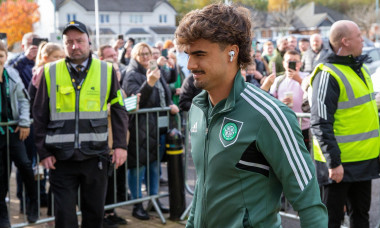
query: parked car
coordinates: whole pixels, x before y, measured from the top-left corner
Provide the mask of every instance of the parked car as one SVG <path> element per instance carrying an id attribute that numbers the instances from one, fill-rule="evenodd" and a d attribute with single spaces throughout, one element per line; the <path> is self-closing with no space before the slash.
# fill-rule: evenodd
<path id="1" fill-rule="evenodd" d="M 377 68 L 380 67 L 380 48 L 370 47 L 363 47 L 362 54 L 366 54 L 371 58 L 367 63 L 366 61 L 366 66 L 367 66 L 369 70 L 371 75 L 374 74 Z"/>

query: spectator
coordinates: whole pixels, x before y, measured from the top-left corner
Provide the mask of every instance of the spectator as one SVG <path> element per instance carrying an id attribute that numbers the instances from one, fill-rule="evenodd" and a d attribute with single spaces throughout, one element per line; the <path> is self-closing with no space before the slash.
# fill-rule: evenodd
<path id="1" fill-rule="evenodd" d="M 158 41 L 155 43 L 155 47 L 159 49 L 161 52 L 163 48 L 163 42 L 162 41 Z"/>
<path id="2" fill-rule="evenodd" d="M 246 74 L 245 81 L 250 83 L 263 90 L 267 92 L 268 92 L 275 79 L 275 75 L 273 74 L 264 77 L 261 73 L 256 70 L 256 65 L 254 61 L 248 65 L 246 69 Z"/>
<path id="3" fill-rule="evenodd" d="M 302 111 L 301 107 L 302 105 L 304 91 L 302 89 L 301 84 L 307 74 L 300 72 L 301 65 L 300 56 L 299 52 L 295 51 L 287 51 L 284 56 L 283 65 L 285 69 L 285 75 L 281 75 L 276 78 L 270 90 L 271 94 L 285 104 L 295 112 L 300 114 Z M 306 148 L 310 151 L 310 140 L 309 134 L 310 122 L 309 118 L 303 118 L 301 124 L 301 128 L 303 137 Z M 293 62 L 296 69 L 291 69 L 289 63 Z"/>
<path id="4" fill-rule="evenodd" d="M 185 78 L 189 76 L 190 75 L 190 71 L 187 69 L 188 55 L 184 52 L 183 48 L 182 48 L 177 45 L 176 46 L 176 41 L 174 40 L 176 50 L 177 66 L 178 64 L 177 70 L 180 71 L 184 74 Z"/>
<path id="5" fill-rule="evenodd" d="M 254 50 L 254 61 L 256 64 L 256 70 L 262 74 L 263 76 L 267 76 L 269 71 L 269 69 L 268 65 L 265 61 L 260 50 L 256 50 L 255 52 Z"/>
<path id="6" fill-rule="evenodd" d="M 38 49 L 37 45 L 33 45 L 33 39 L 39 37 L 35 34 L 31 33 L 27 33 L 23 36 L 21 45 L 24 52 L 8 62 L 8 66 L 9 65 L 17 70 L 21 78 L 24 85 L 24 88 L 28 88 L 33 75 L 32 69 L 35 65 L 35 61 Z M 32 167 L 36 167 L 37 163 L 37 153 L 34 138 L 33 124 L 30 125 L 31 130 L 29 135 L 24 142 L 26 149 L 28 157 L 32 162 Z M 16 176 L 17 186 L 17 196 L 20 201 L 20 212 L 23 212 L 23 188 L 22 178 L 17 170 Z"/>
<path id="7" fill-rule="evenodd" d="M 116 63 L 117 64 L 116 68 L 114 67 L 115 70 L 119 77 L 118 79 L 121 84 L 121 80 L 122 81 L 126 74 L 126 68 L 124 64 L 120 63 L 118 63 L 117 58 L 117 53 L 111 45 L 101 45 L 98 51 L 98 55 L 100 60 L 105 61 L 112 63 Z"/>
<path id="8" fill-rule="evenodd" d="M 124 64 L 126 67 L 129 64 L 131 56 L 131 51 L 134 45 L 135 45 L 135 41 L 134 39 L 130 37 L 124 45 L 124 47 L 121 54 L 120 63 Z"/>
<path id="9" fill-rule="evenodd" d="M 310 42 L 308 38 L 301 38 L 298 43 L 298 47 L 300 51 L 301 55 L 301 57 L 303 56 L 306 51 L 310 48 Z"/>
<path id="10" fill-rule="evenodd" d="M 299 49 L 297 47 L 297 38 L 293 35 L 291 35 L 287 37 L 288 45 L 287 51 L 288 50 L 294 50 L 299 52 Z"/>
<path id="11" fill-rule="evenodd" d="M 271 59 L 269 63 L 269 67 L 270 73 L 273 73 L 273 68 L 275 68 L 276 75 L 283 75 L 285 71 L 285 70 L 283 67 L 283 56 L 287 50 L 288 48 L 288 42 L 286 38 L 285 37 L 281 37 L 277 39 L 277 48 L 274 55 Z"/>
<path id="12" fill-rule="evenodd" d="M 117 77 L 120 85 L 121 84 L 120 80 L 122 80 L 125 76 L 126 72 L 125 70 L 123 76 L 121 72 L 120 65 L 117 61 L 117 54 L 115 50 L 109 45 L 101 45 L 98 51 L 99 59 L 105 61 L 112 63 Z M 116 187 L 117 201 L 126 201 L 126 172 L 125 163 L 116 170 Z M 110 209 L 105 211 L 103 223 L 103 228 L 117 227 L 117 225 L 126 225 L 127 221 L 116 213 L 114 209 Z M 108 182 L 106 194 L 105 204 L 108 205 L 114 203 L 114 177 L 115 173 L 113 170 L 112 173 L 108 178 Z M 111 135 L 112 129 L 110 123 L 110 113 L 108 113 L 109 131 Z M 109 147 L 112 152 L 112 141 L 109 137 Z"/>
<path id="13" fill-rule="evenodd" d="M 329 51 L 328 47 L 324 47 L 323 44 L 322 39 L 320 34 L 314 34 L 310 37 L 310 41 L 311 47 L 306 51 L 302 57 L 302 66 L 301 70 L 310 74 L 318 63 L 322 63 L 325 58 L 329 53 Z"/>
<path id="14" fill-rule="evenodd" d="M 329 54 L 325 63 L 319 64 L 313 72 L 311 80 L 312 90 L 311 121 L 311 129 L 314 137 L 313 148 L 318 180 L 323 190 L 323 202 L 327 206 L 329 218 L 329 228 L 339 228 L 343 219 L 343 208 L 347 204 L 347 212 L 350 217 L 350 227 L 369 228 L 369 212 L 371 201 L 371 180 L 379 177 L 379 157 L 380 145 L 378 112 L 373 95 L 373 86 L 367 67 L 363 65 L 367 57 L 362 55 L 363 40 L 361 31 L 356 23 L 346 20 L 341 20 L 336 22 L 331 26 L 329 38 L 333 53 Z"/>
<path id="15" fill-rule="evenodd" d="M 270 60 L 274 55 L 274 50 L 273 43 L 270 41 L 266 41 L 263 46 L 263 51 L 262 56 L 263 54 L 264 59 L 267 63 L 268 65 L 270 61 Z"/>
<path id="16" fill-rule="evenodd" d="M 282 190 L 299 214 L 302 227 L 327 227 L 327 215 L 325 206 L 321 202 L 313 165 L 310 155 L 304 146 L 298 123 L 293 112 L 274 98 L 257 88 L 245 82 L 240 73 L 240 67 L 244 67 L 252 61 L 250 54 L 251 38 L 251 21 L 245 8 L 218 3 L 209 5 L 199 10 L 192 11 L 183 17 L 176 31 L 175 35 L 179 45 L 184 45 L 189 56 L 188 68 L 194 73 L 195 86 L 205 90 L 193 99 L 193 105 L 189 114 L 193 160 L 196 168 L 197 180 L 192 205 L 187 223 L 188 228 L 205 226 L 210 227 L 279 227 L 282 222 L 278 213 L 280 206 L 280 198 Z"/>
<path id="17" fill-rule="evenodd" d="M 192 103 L 193 98 L 201 92 L 203 90 L 194 86 L 194 79 L 193 75 L 188 76 L 190 77 L 186 77 L 181 87 L 181 89 L 182 93 L 180 94 L 179 103 L 179 107 L 181 111 L 189 111 Z"/>
<path id="18" fill-rule="evenodd" d="M 23 141 L 28 137 L 30 130 L 30 109 L 28 97 L 21 79 L 16 70 L 9 66 L 5 67 L 5 63 L 7 59 L 8 52 L 4 44 L 0 40 L 0 122 L 4 122 L 17 121 L 17 124 L 6 127 L 0 125 L 0 227 L 10 227 L 8 212 L 5 200 L 9 186 L 9 177 L 10 173 L 8 172 L 11 168 L 8 160 L 13 161 L 21 174 L 22 179 L 25 184 L 28 200 L 26 208 L 27 220 L 31 223 L 35 223 L 38 219 L 38 215 L 37 188 L 33 173 L 32 164 L 27 155 Z M 7 131 L 9 131 L 9 144 L 7 144 Z M 9 155 L 6 147 L 9 147 Z"/>
<path id="19" fill-rule="evenodd" d="M 183 81 L 185 78 L 185 76 L 181 70 L 179 70 L 177 74 L 177 77 L 175 82 L 169 84 L 170 89 L 171 89 L 173 104 L 177 105 L 178 107 L 179 103 L 179 97 L 181 93 L 181 88 Z M 176 67 L 176 69 L 179 69 L 179 67 L 177 63 L 176 53 L 176 49 L 173 48 L 169 50 L 168 55 L 168 59 L 170 59 Z"/>
<path id="20" fill-rule="evenodd" d="M 160 139 L 157 139 L 157 114 L 149 113 L 151 114 L 139 115 L 137 127 L 135 123 L 136 116 L 131 117 L 130 125 L 131 132 L 128 148 L 129 153 L 128 162 L 129 176 L 128 181 L 132 199 L 142 198 L 141 185 L 146 169 L 148 152 L 149 154 L 149 183 L 147 183 L 149 187 L 149 195 L 157 195 L 159 187 L 159 176 L 158 165 L 161 158 L 157 158 L 157 140 L 160 140 L 160 156 L 163 156 L 165 144 L 165 139 L 161 136 L 166 134 L 165 129 L 161 128 L 160 135 Z M 127 74 L 121 86 L 129 97 L 133 94 L 141 93 L 140 102 L 140 108 L 164 107 L 171 107 L 170 114 L 176 114 L 178 111 L 178 107 L 172 104 L 170 90 L 163 76 L 162 78 L 159 68 L 149 70 L 149 62 L 152 58 L 152 52 L 149 46 L 145 43 L 141 42 L 136 45 L 132 51 L 132 58 L 127 70 Z M 132 216 L 142 220 L 149 220 L 149 215 L 143 207 L 142 203 L 138 203 L 134 205 Z M 157 198 L 158 205 L 162 213 L 168 213 L 169 209 L 164 207 Z M 149 124 L 149 147 L 147 146 L 146 125 L 147 117 Z M 139 147 L 139 158 L 137 161 L 137 154 L 136 147 Z M 139 128 L 138 136 L 134 129 Z M 138 146 L 135 142 L 139 142 Z"/>
<path id="21" fill-rule="evenodd" d="M 80 188 L 82 218 L 81 227 L 101 228 L 103 223 L 105 197 L 108 177 L 108 168 L 111 163 L 117 168 L 125 162 L 127 153 L 126 148 L 126 130 L 128 126 L 128 117 L 123 105 L 121 92 L 115 71 L 110 63 L 103 62 L 92 57 L 90 47 L 89 37 L 86 26 L 82 23 L 77 21 L 72 21 L 63 28 L 63 41 L 66 58 L 53 63 L 46 64 L 35 99 L 39 101 L 34 103 L 33 109 L 36 143 L 42 164 L 50 171 L 50 182 L 52 191 L 54 195 L 54 205 L 55 227 L 78 227 L 76 208 L 78 196 L 78 192 Z M 107 103 L 110 104 L 114 153 L 110 162 L 109 158 L 107 120 Z"/>
<path id="22" fill-rule="evenodd" d="M 157 47 L 153 47 L 151 48 L 152 52 L 152 58 L 156 60 L 160 59 L 158 58 L 162 56 L 161 53 L 161 52 Z"/>

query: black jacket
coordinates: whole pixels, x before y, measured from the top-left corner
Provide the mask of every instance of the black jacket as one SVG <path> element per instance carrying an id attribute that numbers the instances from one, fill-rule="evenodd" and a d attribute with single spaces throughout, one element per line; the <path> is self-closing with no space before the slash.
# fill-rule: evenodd
<path id="1" fill-rule="evenodd" d="M 332 183 L 332 180 L 328 178 L 328 168 L 334 168 L 342 164 L 344 169 L 344 175 L 343 182 L 362 181 L 368 180 L 379 177 L 379 163 L 378 158 L 359 162 L 341 163 L 340 154 L 341 153 L 334 135 L 333 125 L 335 120 L 334 117 L 337 107 L 340 91 L 338 83 L 333 76 L 326 72 L 320 71 L 315 77 L 312 83 L 313 92 L 312 95 L 311 118 L 311 129 L 312 133 L 317 139 L 327 162 L 324 163 L 316 161 L 317 175 L 319 183 L 323 185 L 324 184 Z M 364 77 L 361 71 L 362 64 L 365 62 L 366 56 L 362 56 L 355 58 L 351 56 L 338 56 L 333 53 L 327 57 L 326 62 L 333 64 L 338 64 L 350 66 L 365 83 Z M 326 119 L 319 116 L 318 102 L 322 102 L 326 108 Z M 321 91 L 326 91 L 324 100 L 320 100 L 321 95 Z M 325 76 L 327 76 L 327 80 L 322 80 Z"/>
<path id="2" fill-rule="evenodd" d="M 146 73 L 146 69 L 135 60 L 131 59 L 129 66 L 128 64 L 127 74 L 123 80 L 122 84 L 122 88 L 126 92 L 127 96 L 131 96 L 133 94 L 141 93 L 140 101 L 139 105 L 140 109 L 147 108 L 160 107 L 160 99 L 158 87 L 151 87 L 147 82 Z M 142 166 L 147 164 L 147 156 L 148 152 L 147 141 L 146 114 L 139 114 L 138 119 L 138 128 L 136 125 L 136 115 L 130 115 L 130 138 L 128 148 L 128 168 L 136 168 L 137 147 L 139 151 L 139 165 Z M 148 115 L 149 131 L 149 162 L 154 162 L 157 158 L 157 116 L 154 112 Z M 164 77 L 161 76 L 159 80 L 163 86 L 165 93 L 165 98 L 166 106 L 172 104 L 171 97 L 171 93 Z M 139 145 L 136 144 L 138 138 Z M 136 127 L 138 131 L 136 135 Z"/>
<path id="3" fill-rule="evenodd" d="M 190 108 L 192 103 L 192 99 L 202 91 L 202 89 L 196 88 L 194 84 L 194 78 L 192 74 L 191 75 L 184 79 L 183 83 L 181 87 L 182 92 L 181 93 L 179 99 L 179 109 L 182 111 L 189 111 Z"/>

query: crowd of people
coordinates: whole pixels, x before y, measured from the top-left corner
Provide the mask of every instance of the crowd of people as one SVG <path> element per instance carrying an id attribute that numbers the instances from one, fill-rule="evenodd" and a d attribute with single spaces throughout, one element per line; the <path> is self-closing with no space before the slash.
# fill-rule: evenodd
<path id="1" fill-rule="evenodd" d="M 188 112 L 193 157 L 198 179 L 187 227 L 235 227 L 240 225 L 274 227 L 279 225 L 278 212 L 282 192 L 299 214 L 302 227 L 339 227 L 346 212 L 350 217 L 351 227 L 369 227 L 369 207 L 371 200 L 371 180 L 379 177 L 379 119 L 371 79 L 364 64 L 366 57 L 361 55 L 362 41 L 360 30 L 352 21 L 338 21 L 331 27 L 329 47 L 324 47 L 320 33 L 299 40 L 293 35 L 278 38 L 275 45 L 270 41 L 264 42 L 262 50 L 252 48 L 251 24 L 243 9 L 222 4 L 213 4 L 201 10 L 191 12 L 182 19 L 176 31 L 174 41 L 157 42 L 154 46 L 130 38 L 126 41 L 119 37 L 113 44 L 103 44 L 93 53 L 86 25 L 78 21 L 72 21 L 63 28 L 63 46 L 50 42 L 34 45 L 33 40 L 38 35 L 31 33 L 25 34 L 22 40 L 23 53 L 7 61 L 7 47 L 0 41 L 0 122 L 18 122 L 5 127 L 0 125 L 0 228 L 11 226 L 5 199 L 8 191 L 10 160 L 17 166 L 17 195 L 20 200 L 20 212 L 26 212 L 28 223 L 35 223 L 39 218 L 38 207 L 48 206 L 48 215 L 55 215 L 55 227 L 78 227 L 76 211 L 78 188 L 81 192 L 82 227 L 115 227 L 128 223 L 113 210 L 104 211 L 104 205 L 115 203 L 113 193 L 117 193 L 117 202 L 142 198 L 142 186 L 147 185 L 147 195 L 158 195 L 160 184 L 168 183 L 161 175 L 161 161 L 164 157 L 167 128 L 158 128 L 157 118 L 167 113 L 153 113 L 136 116 L 127 112 L 124 106 L 124 98 L 137 96 L 137 108 L 169 107 L 171 116 Z M 133 206 L 132 216 L 142 220 L 151 219 L 142 202 Z M 311 113 L 311 118 L 303 118 L 299 124 L 294 113 Z M 157 199 L 158 209 L 164 214 L 170 210 Z M 46 190 L 46 175 L 49 175 L 50 189 Z M 37 183 L 40 184 L 40 203 L 37 196 Z M 23 199 L 23 184 L 27 198 Z M 221 20 L 227 15 L 232 20 Z M 312 147 L 315 163 L 311 158 Z M 54 193 L 54 208 L 51 198 Z M 7 145 L 11 153 L 7 154 Z"/>

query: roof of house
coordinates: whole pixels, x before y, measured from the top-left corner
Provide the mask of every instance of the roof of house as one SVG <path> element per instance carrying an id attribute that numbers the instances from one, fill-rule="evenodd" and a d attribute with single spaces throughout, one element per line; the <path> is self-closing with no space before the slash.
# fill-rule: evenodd
<path id="1" fill-rule="evenodd" d="M 338 20 L 347 19 L 347 16 L 344 15 L 336 11 L 326 7 L 319 4 L 315 4 L 314 2 L 310 2 L 298 8 L 295 12 L 298 18 L 298 19 L 294 25 L 295 28 L 309 27 L 313 27 L 328 26 Z"/>
<path id="2" fill-rule="evenodd" d="M 162 4 L 166 4 L 175 10 L 173 6 L 166 0 L 98 0 L 99 11 L 105 11 L 128 12 L 153 12 L 155 8 Z M 62 6 L 71 1 L 75 1 L 85 9 L 88 11 L 95 11 L 95 4 L 94 0 L 56 0 L 56 9 L 59 10 Z"/>
<path id="3" fill-rule="evenodd" d="M 174 34 L 176 29 L 176 27 L 174 26 L 151 26 L 150 29 L 157 34 Z"/>

